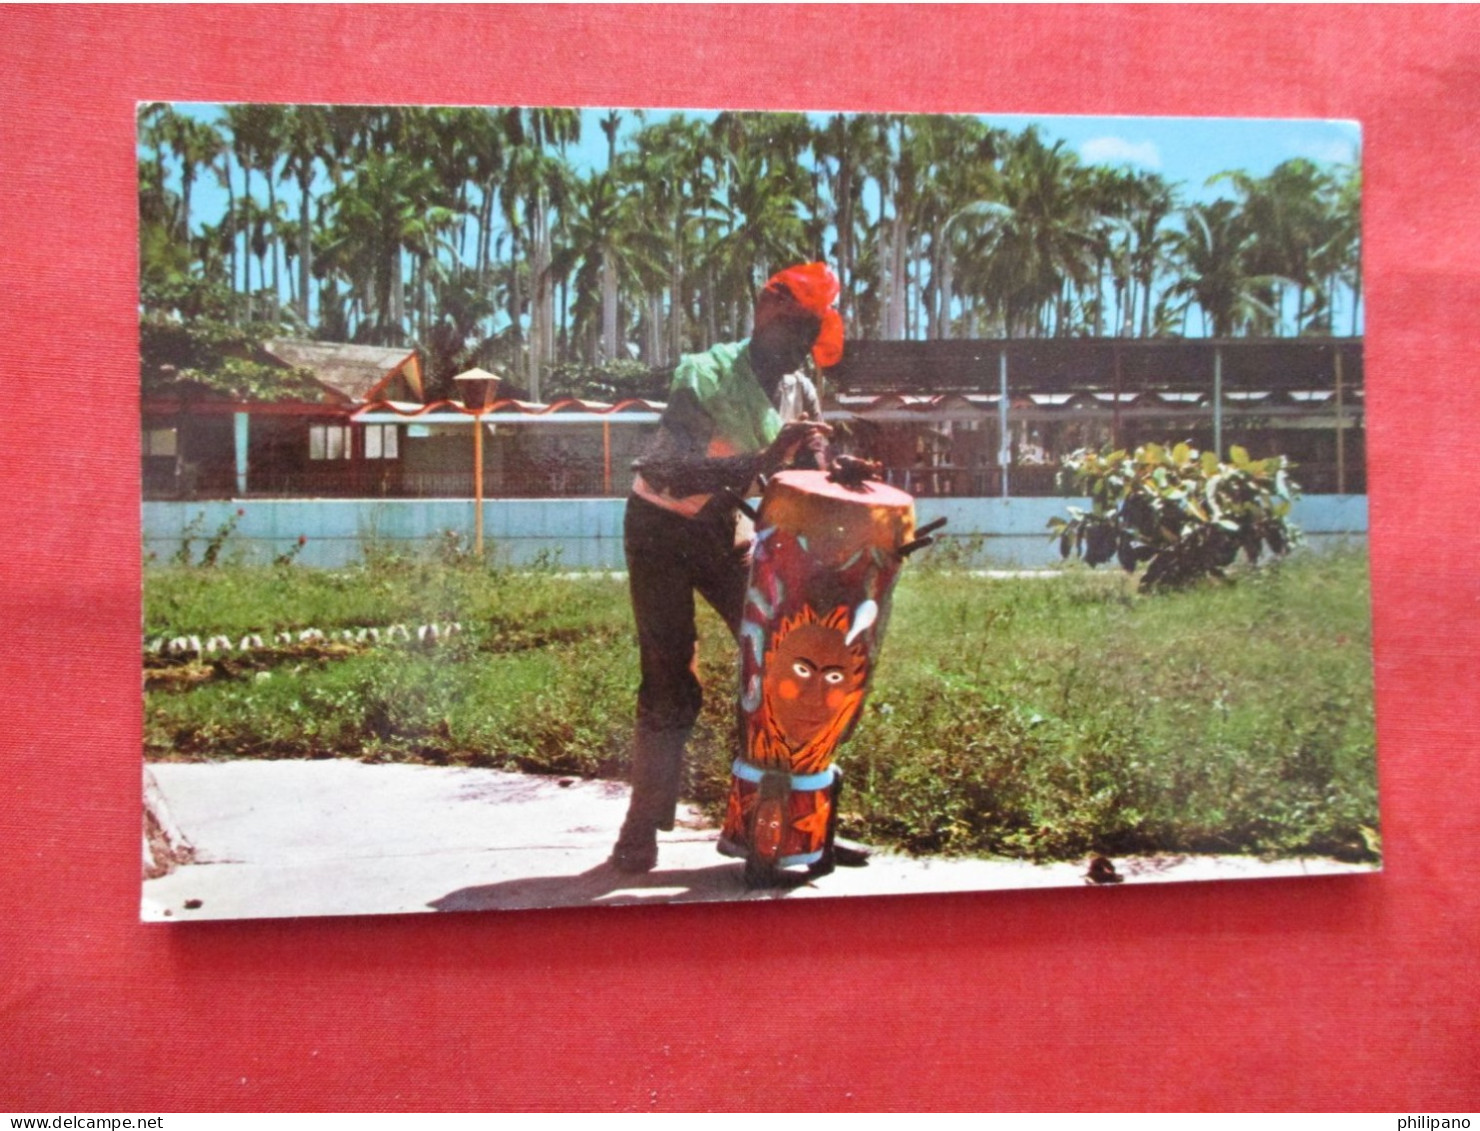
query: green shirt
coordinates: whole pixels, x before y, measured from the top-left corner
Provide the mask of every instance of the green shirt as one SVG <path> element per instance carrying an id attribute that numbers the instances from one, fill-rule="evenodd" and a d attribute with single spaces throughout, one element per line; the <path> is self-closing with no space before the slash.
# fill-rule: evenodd
<path id="1" fill-rule="evenodd" d="M 684 399 L 680 394 L 689 393 L 714 426 L 708 441 L 708 455 L 717 456 L 755 453 L 768 446 L 779 433 L 782 422 L 778 411 L 756 378 L 749 363 L 748 341 L 717 344 L 704 353 L 685 355 L 677 367 L 670 389 L 670 398 Z"/>

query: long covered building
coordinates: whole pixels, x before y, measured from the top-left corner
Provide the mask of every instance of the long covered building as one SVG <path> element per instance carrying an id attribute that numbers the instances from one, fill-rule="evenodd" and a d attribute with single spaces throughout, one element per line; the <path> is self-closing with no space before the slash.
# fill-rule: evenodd
<path id="1" fill-rule="evenodd" d="M 1060 458 L 1078 448 L 1186 441 L 1206 451 L 1241 445 L 1257 458 L 1283 453 L 1296 463 L 1294 477 L 1307 494 L 1365 494 L 1364 367 L 1360 338 L 1207 340 L 1055 339 L 849 342 L 843 360 L 821 379 L 825 416 L 835 427 L 835 447 L 882 461 L 891 480 L 920 496 L 1054 495 L 1064 493 L 1055 477 Z M 591 402 L 562 399 L 547 405 L 493 398 L 477 412 L 458 402 L 423 403 L 415 359 L 401 355 L 370 358 L 375 377 L 311 405 L 145 404 L 145 497 L 320 496 L 469 497 L 475 494 L 473 452 L 481 457 L 484 498 L 623 496 L 631 483 L 630 463 L 664 408 L 660 401 Z M 299 351 L 290 360 L 325 375 L 334 361 Z M 187 455 L 203 474 L 181 476 Z M 473 427 L 484 431 L 483 444 L 473 445 Z"/>
<path id="2" fill-rule="evenodd" d="M 1308 493 L 1365 494 L 1364 369 L 1362 339 L 1031 339 L 916 342 L 852 341 L 843 360 L 826 374 L 830 417 L 843 423 L 858 451 L 882 460 L 898 483 L 921 495 L 1037 495 L 1058 493 L 1054 472 L 1061 457 L 1081 447 L 1131 448 L 1140 443 L 1187 441 L 1200 449 L 1223 452 L 1237 443 L 1259 458 L 1283 453 L 1297 464 L 1296 478 Z"/>

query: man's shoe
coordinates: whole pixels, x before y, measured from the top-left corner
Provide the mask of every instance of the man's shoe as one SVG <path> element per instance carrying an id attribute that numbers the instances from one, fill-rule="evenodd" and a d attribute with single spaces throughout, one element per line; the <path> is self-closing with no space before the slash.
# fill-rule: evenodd
<path id="1" fill-rule="evenodd" d="M 657 864 L 658 850 L 655 830 L 650 827 L 635 829 L 625 824 L 608 861 L 618 871 L 631 874 L 651 872 Z"/>
<path id="2" fill-rule="evenodd" d="M 609 859 L 610 864 L 617 871 L 630 874 L 640 874 L 650 872 L 657 866 L 657 846 L 655 844 L 649 847 L 631 847 L 619 845 L 614 849 Z"/>

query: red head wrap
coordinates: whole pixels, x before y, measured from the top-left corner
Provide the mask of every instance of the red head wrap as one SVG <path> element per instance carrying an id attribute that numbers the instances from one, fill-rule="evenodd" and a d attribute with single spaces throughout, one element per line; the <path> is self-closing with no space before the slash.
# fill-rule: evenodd
<path id="1" fill-rule="evenodd" d="M 832 306 L 840 292 L 840 284 L 835 274 L 825 263 L 817 262 L 794 266 L 777 273 L 767 283 L 761 292 L 756 304 L 755 323 L 758 328 L 775 319 L 807 315 L 819 321 L 821 326 L 811 352 L 818 365 L 825 368 L 836 364 L 843 355 L 844 329 L 840 313 Z"/>

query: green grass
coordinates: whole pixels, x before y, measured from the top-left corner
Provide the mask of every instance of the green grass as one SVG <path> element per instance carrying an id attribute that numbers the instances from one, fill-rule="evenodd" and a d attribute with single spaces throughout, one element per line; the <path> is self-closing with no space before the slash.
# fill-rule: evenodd
<path id="1" fill-rule="evenodd" d="M 915 852 L 1004 854 L 1034 859 L 1071 858 L 1087 852 L 1222 851 L 1376 858 L 1377 822 L 1366 555 L 1305 553 L 1227 583 L 1146 597 L 1120 572 L 1073 570 L 1056 579 L 990 580 L 942 568 L 911 566 L 897 590 L 889 633 L 863 720 L 838 759 L 846 772 L 844 833 Z M 615 777 L 624 773 L 636 684 L 636 655 L 623 581 L 600 577 L 565 579 L 547 571 L 493 571 L 456 563 L 388 561 L 357 570 L 147 568 L 145 635 L 264 632 L 458 620 L 466 632 L 443 643 L 287 649 L 187 666 L 147 695 L 146 753 L 150 758 L 357 757 Z M 734 744 L 734 649 L 720 623 L 705 610 L 700 663 L 708 696 L 689 759 L 687 793 L 716 814 L 723 801 Z"/>

